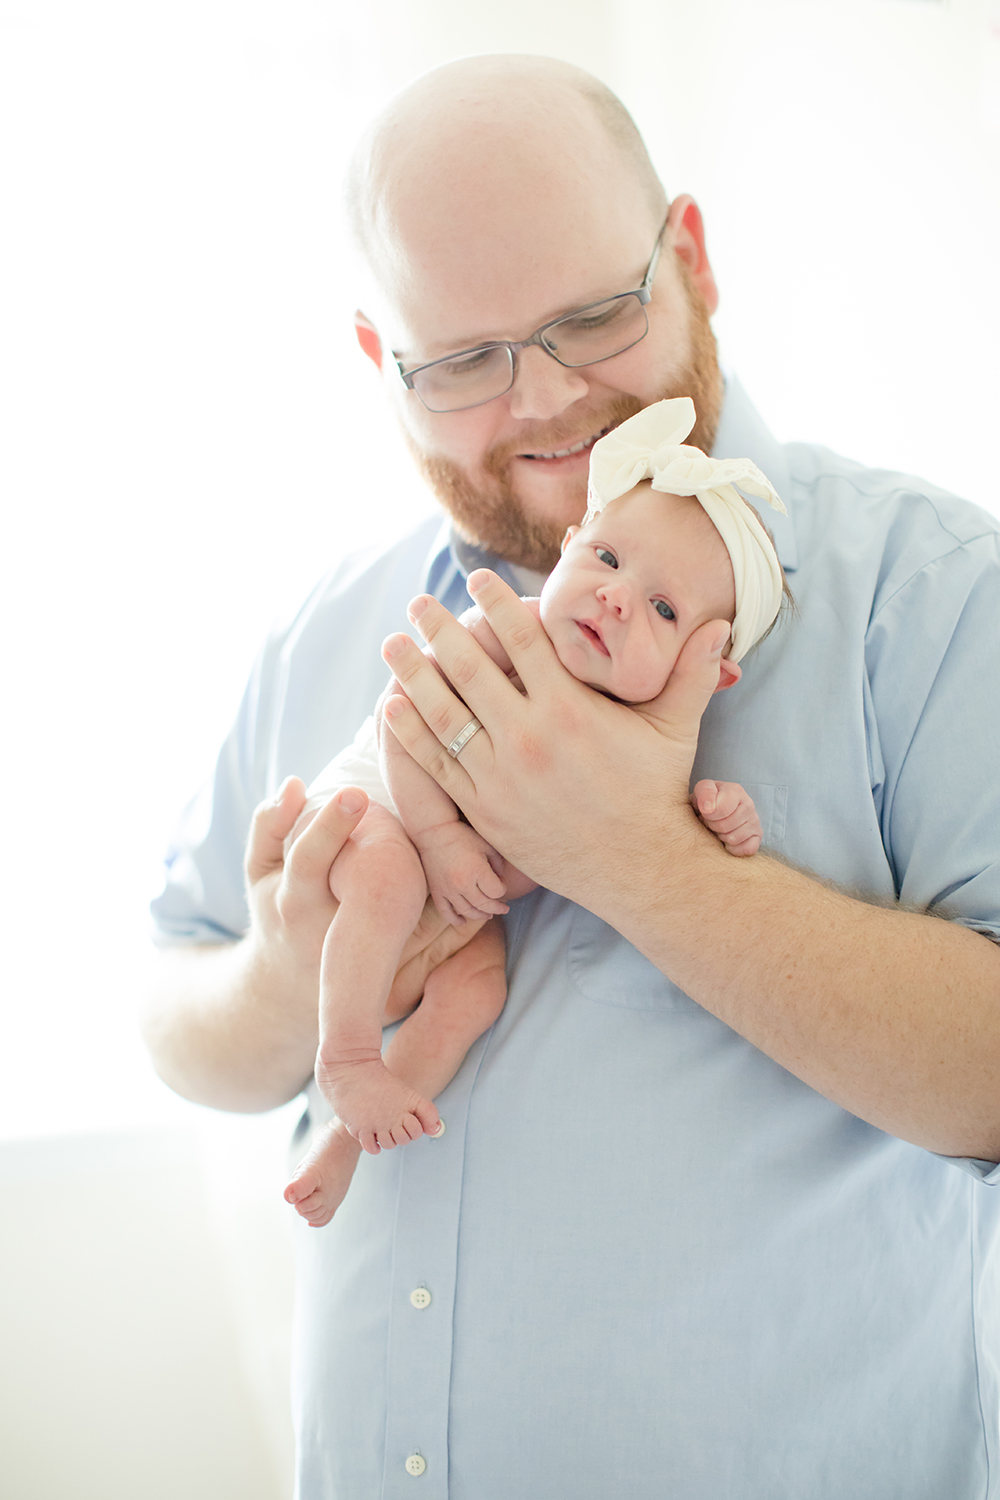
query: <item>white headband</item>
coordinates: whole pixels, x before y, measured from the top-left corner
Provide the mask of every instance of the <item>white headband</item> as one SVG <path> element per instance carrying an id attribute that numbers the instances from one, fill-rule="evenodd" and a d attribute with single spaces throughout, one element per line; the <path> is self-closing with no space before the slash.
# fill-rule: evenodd
<path id="1" fill-rule="evenodd" d="M 782 573 L 773 545 L 751 508 L 733 486 L 737 483 L 784 515 L 785 508 L 768 480 L 750 459 L 714 460 L 695 447 L 682 444 L 697 420 L 694 405 L 688 397 L 655 402 L 597 441 L 591 450 L 586 525 L 612 501 L 635 487 L 642 479 L 651 478 L 653 490 L 681 496 L 694 496 L 706 511 L 727 547 L 733 566 L 736 605 L 729 659 L 737 663 L 763 635 L 777 617 L 782 597 Z"/>

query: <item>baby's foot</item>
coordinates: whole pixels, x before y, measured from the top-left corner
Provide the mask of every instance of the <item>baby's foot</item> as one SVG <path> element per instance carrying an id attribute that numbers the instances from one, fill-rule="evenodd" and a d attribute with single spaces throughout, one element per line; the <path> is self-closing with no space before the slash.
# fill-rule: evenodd
<path id="1" fill-rule="evenodd" d="M 323 1128 L 316 1143 L 298 1166 L 283 1196 L 312 1227 L 322 1227 L 330 1221 L 343 1200 L 350 1185 L 360 1153 L 360 1148 L 341 1121 L 335 1118 Z"/>
<path id="2" fill-rule="evenodd" d="M 320 1088 L 349 1133 L 371 1155 L 404 1144 L 425 1133 L 434 1135 L 441 1120 L 433 1104 L 388 1071 L 380 1060 L 323 1063 L 317 1060 L 316 1077 Z"/>

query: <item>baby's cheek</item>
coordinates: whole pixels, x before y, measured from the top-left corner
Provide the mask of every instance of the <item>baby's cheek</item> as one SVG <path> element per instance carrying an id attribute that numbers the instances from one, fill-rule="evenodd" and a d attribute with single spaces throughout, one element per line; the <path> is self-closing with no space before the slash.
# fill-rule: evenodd
<path id="1" fill-rule="evenodd" d="M 620 674 L 621 686 L 616 689 L 612 683 L 612 690 L 627 703 L 635 704 L 646 703 L 659 696 L 668 681 L 674 662 L 658 659 L 652 660 L 641 660 L 624 663 Z"/>

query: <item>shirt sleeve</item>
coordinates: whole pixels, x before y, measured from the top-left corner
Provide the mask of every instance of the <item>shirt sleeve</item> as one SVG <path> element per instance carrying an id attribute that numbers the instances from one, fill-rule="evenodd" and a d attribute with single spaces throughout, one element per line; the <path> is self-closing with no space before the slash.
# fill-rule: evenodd
<path id="1" fill-rule="evenodd" d="M 152 904 L 155 941 L 162 946 L 230 942 L 243 936 L 250 926 L 243 871 L 244 851 L 254 810 L 291 771 L 309 783 L 336 752 L 352 739 L 388 678 L 378 647 L 387 633 L 406 628 L 405 604 L 421 587 L 430 588 L 448 604 L 467 603 L 464 581 L 451 559 L 447 536 L 438 517 L 429 517 L 385 551 L 374 549 L 347 557 L 322 578 L 294 616 L 276 625 L 256 662 L 231 731 L 222 746 L 210 779 L 180 817 L 166 860 L 164 889 Z"/>
<path id="2" fill-rule="evenodd" d="M 868 659 L 876 733 L 873 739 L 877 804 L 881 800 L 883 839 L 892 864 L 899 898 L 1000 941 L 1000 695 L 994 689 L 1000 675 L 1000 538 L 992 534 L 966 544 L 921 570 L 893 595 L 871 622 Z M 1000 1165 L 980 1159 L 940 1157 L 986 1186 L 1000 1185 Z"/>
<path id="3" fill-rule="evenodd" d="M 243 875 L 243 856 L 253 811 L 266 794 L 266 757 L 254 753 L 261 739 L 281 640 L 274 635 L 259 656 L 243 696 L 235 722 L 221 748 L 211 777 L 182 813 L 165 857 L 164 888 L 151 904 L 154 942 L 159 946 L 231 942 L 242 937 L 250 925 Z"/>
<path id="4" fill-rule="evenodd" d="M 1000 776 L 997 769 L 1000 740 L 1000 629 L 1000 537 L 992 532 L 959 546 L 918 571 L 884 603 L 873 618 L 868 637 L 867 659 L 871 696 L 874 795 L 880 810 L 883 841 L 893 869 L 899 899 L 1000 940 Z"/>

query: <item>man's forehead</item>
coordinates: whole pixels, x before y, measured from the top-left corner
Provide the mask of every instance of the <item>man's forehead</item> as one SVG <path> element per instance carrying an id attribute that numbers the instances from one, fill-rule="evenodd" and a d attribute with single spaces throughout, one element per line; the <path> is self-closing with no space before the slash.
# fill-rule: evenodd
<path id="1" fill-rule="evenodd" d="M 441 226 L 433 233 L 426 224 L 408 234 L 404 225 L 387 243 L 379 290 L 384 335 L 400 352 L 419 352 L 431 357 L 495 339 L 516 339 L 530 335 L 537 327 L 578 307 L 637 288 L 652 252 L 654 231 L 650 234 L 647 215 L 638 210 L 609 216 L 567 212 L 520 214 L 501 221 L 482 214 Z"/>
<path id="2" fill-rule="evenodd" d="M 433 355 L 495 338 L 518 338 L 575 307 L 627 289 L 642 276 L 656 231 L 649 202 L 609 141 L 591 126 L 582 139 L 565 138 L 565 121 L 549 118 L 547 131 L 515 133 L 470 125 L 462 139 L 399 140 L 398 135 L 383 143 L 371 186 L 368 239 L 386 337 L 394 347 Z"/>

